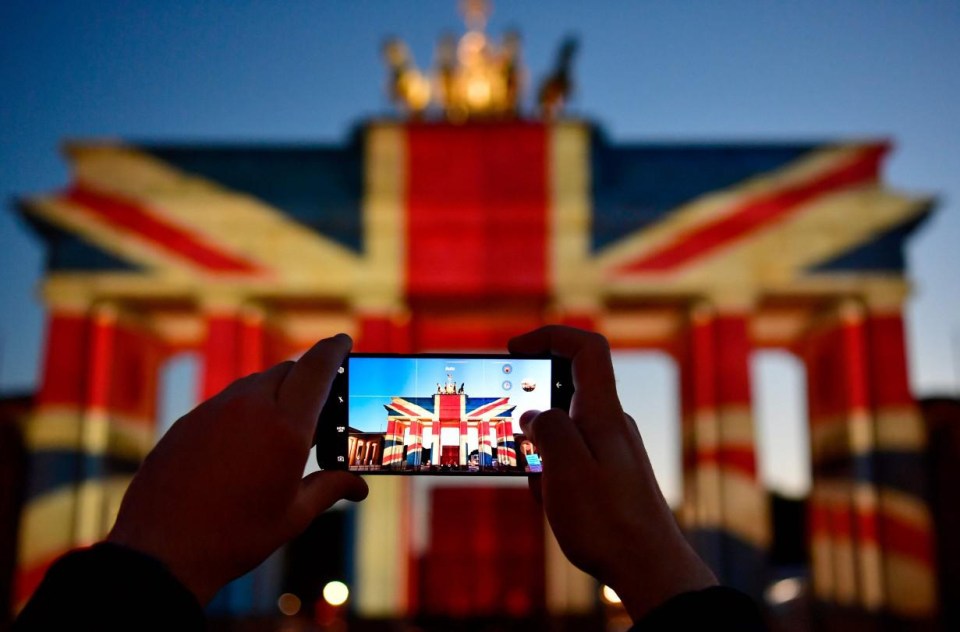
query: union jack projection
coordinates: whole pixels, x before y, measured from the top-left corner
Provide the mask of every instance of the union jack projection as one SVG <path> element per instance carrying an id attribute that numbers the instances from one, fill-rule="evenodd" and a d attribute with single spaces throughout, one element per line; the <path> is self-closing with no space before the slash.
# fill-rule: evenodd
<path id="1" fill-rule="evenodd" d="M 74 179 L 63 190 L 19 200 L 19 208 L 47 244 L 43 297 L 50 309 L 44 378 L 27 434 L 35 471 L 22 521 L 17 599 L 25 599 L 56 555 L 101 536 L 137 463 L 152 445 L 157 373 L 164 359 L 187 349 L 203 355 L 202 395 L 213 394 L 234 378 L 290 356 L 328 332 L 347 331 L 362 351 L 395 352 L 502 349 L 508 337 L 550 321 L 601 330 L 616 348 L 655 349 L 671 354 L 681 378 L 684 498 L 679 514 L 700 552 L 726 581 L 758 594 L 770 537 L 765 493 L 757 477 L 748 360 L 753 348 L 785 348 L 808 366 L 814 482 L 809 540 L 817 599 L 905 617 L 926 617 L 936 610 L 932 533 L 922 483 L 923 428 L 908 386 L 901 311 L 908 289 L 903 252 L 906 239 L 933 208 L 932 199 L 893 192 L 880 179 L 887 142 L 617 145 L 587 123 L 506 121 L 459 124 L 371 122 L 339 147 L 177 146 L 73 143 L 66 148 Z M 514 438 L 494 431 L 509 414 L 509 402 L 442 394 L 432 398 L 393 400 L 381 451 L 383 467 L 422 464 L 428 446 L 399 438 L 433 423 L 457 424 L 461 443 L 479 418 L 478 463 L 501 463 Z M 409 572 L 401 557 L 377 570 L 404 586 Z M 405 551 L 407 528 L 397 525 L 386 545 Z M 395 611 L 411 608 L 401 593 L 389 593 Z M 840 378 L 852 384 L 842 398 L 829 387 Z M 474 451 L 455 445 L 458 467 Z M 359 511 L 377 521 L 375 499 Z M 445 458 L 430 446 L 430 460 Z"/>
<path id="2" fill-rule="evenodd" d="M 484 469 L 496 470 L 517 467 L 512 418 L 516 405 L 510 403 L 510 397 L 470 397 L 464 394 L 438 394 L 431 397 L 394 398 L 385 407 L 387 411 L 387 425 L 382 464 L 383 468 L 402 469 L 406 468 L 423 469 L 477 470 Z M 448 445 L 443 442 L 443 429 L 453 429 L 456 433 L 456 441 Z M 404 430 L 410 434 L 409 444 L 404 445 Z M 425 428 L 429 428 L 429 437 L 425 437 Z"/>

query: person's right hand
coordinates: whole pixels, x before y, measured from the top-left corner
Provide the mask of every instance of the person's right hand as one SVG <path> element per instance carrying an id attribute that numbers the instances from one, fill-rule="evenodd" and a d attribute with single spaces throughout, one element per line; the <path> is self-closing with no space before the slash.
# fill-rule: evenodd
<path id="1" fill-rule="evenodd" d="M 544 461 L 543 475 L 531 479 L 531 487 L 542 502 L 546 516 L 563 551 L 572 563 L 614 589 L 635 621 L 674 595 L 718 584 L 715 576 L 684 539 L 659 489 L 636 424 L 623 411 L 618 397 L 608 342 L 600 334 L 559 326 L 548 326 L 512 339 L 508 346 L 511 353 L 536 354 L 547 352 L 571 359 L 575 392 L 569 410 L 529 411 L 520 418 L 521 428 L 537 447 Z"/>

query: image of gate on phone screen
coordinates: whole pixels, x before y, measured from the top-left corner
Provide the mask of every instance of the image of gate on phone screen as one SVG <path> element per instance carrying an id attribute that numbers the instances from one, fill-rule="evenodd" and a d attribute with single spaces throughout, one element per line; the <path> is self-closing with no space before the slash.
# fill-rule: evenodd
<path id="1" fill-rule="evenodd" d="M 516 474 L 541 472 L 541 462 L 535 446 L 521 433 L 519 418 L 527 409 L 546 410 L 551 407 L 551 363 L 550 359 L 468 358 L 350 357 L 349 362 L 347 464 L 351 471 L 376 471 L 503 474 Z"/>

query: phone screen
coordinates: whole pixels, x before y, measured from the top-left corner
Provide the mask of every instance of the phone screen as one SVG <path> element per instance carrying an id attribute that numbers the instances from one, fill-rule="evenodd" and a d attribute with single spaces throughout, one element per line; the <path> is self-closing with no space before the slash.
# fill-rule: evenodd
<path id="1" fill-rule="evenodd" d="M 568 407 L 572 389 L 568 362 L 551 357 L 535 358 L 498 355 L 417 355 L 413 356 L 352 354 L 340 369 L 318 423 L 317 440 L 318 465 L 323 469 L 347 469 L 358 473 L 389 474 L 523 475 L 542 472 L 543 464 L 536 446 L 523 433 L 518 422 L 524 411 Z"/>

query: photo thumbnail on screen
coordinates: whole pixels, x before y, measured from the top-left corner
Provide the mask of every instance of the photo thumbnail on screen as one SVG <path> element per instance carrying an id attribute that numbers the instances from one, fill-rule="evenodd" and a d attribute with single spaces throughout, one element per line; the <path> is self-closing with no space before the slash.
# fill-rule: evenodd
<path id="1" fill-rule="evenodd" d="M 542 472 L 539 455 L 533 443 L 523 435 L 518 420 L 526 410 L 548 410 L 551 406 L 551 359 L 434 357 L 350 357 L 348 361 L 348 427 L 346 460 L 350 470 L 360 472 L 483 474 L 520 474 Z"/>

